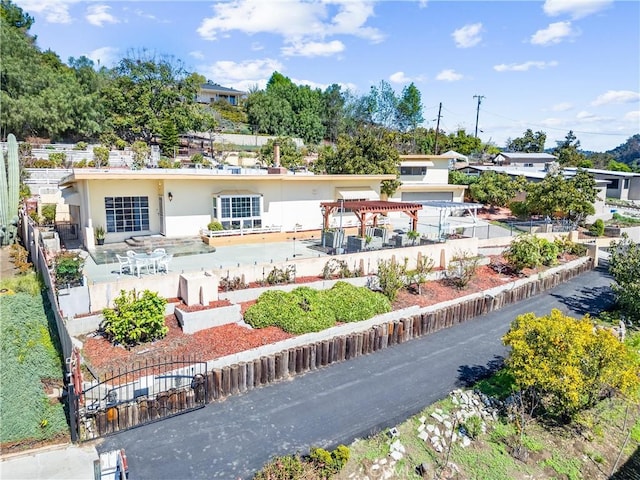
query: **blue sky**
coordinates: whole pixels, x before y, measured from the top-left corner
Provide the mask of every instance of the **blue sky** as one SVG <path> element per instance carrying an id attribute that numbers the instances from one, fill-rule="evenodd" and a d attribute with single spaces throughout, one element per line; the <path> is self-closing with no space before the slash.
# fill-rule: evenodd
<path id="1" fill-rule="evenodd" d="M 300 83 L 323 89 L 335 82 L 361 95 L 385 79 L 399 92 L 412 81 L 421 92 L 426 127 L 435 127 L 438 107 L 442 103 L 441 128 L 450 133 L 462 127 L 472 135 L 475 130 L 478 96 L 483 96 L 478 121 L 479 137 L 503 148 L 508 138 L 520 137 L 527 128 L 548 133 L 546 147 L 553 147 L 572 129 L 585 150 L 604 151 L 614 148 L 640 132 L 640 2 L 601 0 L 496 1 L 241 0 L 225 1 L 122 1 L 14 0 L 36 20 L 32 30 L 41 49 L 52 49 L 64 60 L 85 55 L 102 65 L 112 66 L 121 58 L 142 49 L 181 60 L 186 68 L 224 86 L 245 90 L 257 85 L 262 88 L 275 70 Z"/>

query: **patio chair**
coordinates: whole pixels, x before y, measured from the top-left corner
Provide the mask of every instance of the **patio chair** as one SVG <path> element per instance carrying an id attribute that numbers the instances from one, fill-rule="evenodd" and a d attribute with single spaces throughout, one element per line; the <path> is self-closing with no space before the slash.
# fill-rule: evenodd
<path id="1" fill-rule="evenodd" d="M 163 248 L 155 248 L 153 251 L 153 253 L 159 253 L 166 254 L 166 250 Z"/>
<path id="2" fill-rule="evenodd" d="M 173 254 L 165 254 L 161 259 L 157 261 L 157 268 L 158 272 L 163 271 L 164 273 L 168 273 L 169 269 L 169 264 L 173 258 Z"/>
<path id="3" fill-rule="evenodd" d="M 135 270 L 137 276 L 140 277 L 141 271 L 144 267 L 145 269 L 146 267 L 147 273 L 151 273 L 150 267 L 151 269 L 153 266 L 151 261 L 150 263 L 150 260 L 142 258 L 134 258 L 136 257 L 132 258 L 133 263 L 132 265 Z"/>
<path id="4" fill-rule="evenodd" d="M 128 273 L 133 273 L 132 266 L 131 258 L 116 254 L 117 259 L 119 264 L 119 272 L 121 276 L 124 272 Z"/>

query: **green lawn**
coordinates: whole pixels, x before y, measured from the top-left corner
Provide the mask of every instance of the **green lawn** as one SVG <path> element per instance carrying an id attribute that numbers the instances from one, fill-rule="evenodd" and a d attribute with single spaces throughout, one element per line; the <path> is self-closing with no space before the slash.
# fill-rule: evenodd
<path id="1" fill-rule="evenodd" d="M 56 401 L 50 402 L 45 393 L 41 379 L 54 379 L 61 385 L 63 372 L 56 334 L 51 334 L 46 311 L 47 307 L 41 295 L 34 296 L 27 293 L 20 292 L 0 295 L 0 384 L 0 443 L 30 443 L 68 434 L 68 427 L 63 405 Z"/>

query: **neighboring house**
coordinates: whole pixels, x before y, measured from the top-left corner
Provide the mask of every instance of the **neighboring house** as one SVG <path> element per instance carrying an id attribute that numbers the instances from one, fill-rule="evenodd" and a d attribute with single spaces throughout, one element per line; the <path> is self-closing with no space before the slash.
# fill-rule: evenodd
<path id="1" fill-rule="evenodd" d="M 204 84 L 201 84 L 197 93 L 196 100 L 199 103 L 210 104 L 222 100 L 226 101 L 230 104 L 235 106 L 239 105 L 240 101 L 246 94 L 246 92 L 240 91 L 230 88 L 224 87 L 216 83 L 208 82 Z"/>
<path id="2" fill-rule="evenodd" d="M 455 157 L 444 155 L 400 155 L 400 180 L 402 184 L 390 200 L 396 200 L 406 202 L 444 201 L 463 202 L 466 186 L 449 184 L 448 179 L 450 161 Z"/>
<path id="3" fill-rule="evenodd" d="M 493 163 L 500 166 L 526 167 L 531 168 L 538 168 L 548 163 L 557 161 L 557 157 L 553 155 L 545 153 L 534 153 L 512 152 L 501 152 L 494 158 Z"/>
<path id="4" fill-rule="evenodd" d="M 127 170 L 113 169 L 75 169 L 72 174 L 61 181 L 63 197 L 83 233 L 86 248 L 93 248 L 93 227 L 100 225 L 106 228 L 105 243 L 120 242 L 129 237 L 160 234 L 170 237 L 197 236 L 213 218 L 217 219 L 228 229 L 264 229 L 286 232 L 321 229 L 323 218 L 319 203 L 341 200 L 374 200 L 380 198 L 381 181 L 394 179 L 396 175 L 327 175 L 295 174 L 277 169 L 273 175 L 261 169 L 241 169 L 237 167 L 233 170 L 191 169 L 168 170 L 160 169 Z M 347 213 L 343 215 L 346 223 L 353 214 Z"/>
<path id="5" fill-rule="evenodd" d="M 607 181 L 606 192 L 606 197 L 609 198 L 623 200 L 640 200 L 640 173 L 614 171 L 597 169 L 584 169 L 588 172 L 593 174 L 596 180 Z M 577 168 L 565 168 L 564 170 L 568 172 L 575 172 Z"/>
<path id="6" fill-rule="evenodd" d="M 549 172 L 548 165 L 538 165 L 537 168 L 522 167 L 502 166 L 470 165 L 459 170 L 470 175 L 480 175 L 488 171 L 493 171 L 506 174 L 515 177 L 523 176 L 528 181 L 534 183 L 542 181 Z M 611 213 L 605 204 L 605 200 L 608 195 L 607 181 L 594 176 L 596 183 L 597 196 L 594 204 L 595 214 L 587 218 L 586 221 L 591 222 L 597 218 L 601 218 L 606 219 L 611 218 Z M 561 169 L 566 177 L 575 175 L 577 168 L 565 168 Z M 519 196 L 513 199 L 519 201 L 524 199 L 524 196 Z M 621 172 L 609 172 L 612 173 L 623 173 Z M 584 169 L 590 172 L 591 169 Z"/>

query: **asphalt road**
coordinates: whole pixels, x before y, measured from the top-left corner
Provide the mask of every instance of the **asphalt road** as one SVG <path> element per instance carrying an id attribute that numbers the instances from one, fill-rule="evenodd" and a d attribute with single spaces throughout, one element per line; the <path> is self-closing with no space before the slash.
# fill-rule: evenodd
<path id="1" fill-rule="evenodd" d="M 116 448 L 126 448 L 131 479 L 250 479 L 274 454 L 307 453 L 310 446 L 333 447 L 395 425 L 445 396 L 452 390 L 480 378 L 501 362 L 506 352 L 500 339 L 516 315 L 532 311 L 539 315 L 556 308 L 577 317 L 589 312 L 597 313 L 613 300 L 608 285 L 612 282 L 601 269 L 585 274 L 546 293 L 446 330 L 365 356 L 305 374 L 292 380 L 256 389 L 195 411 L 108 437 L 98 448 L 100 452 Z"/>

